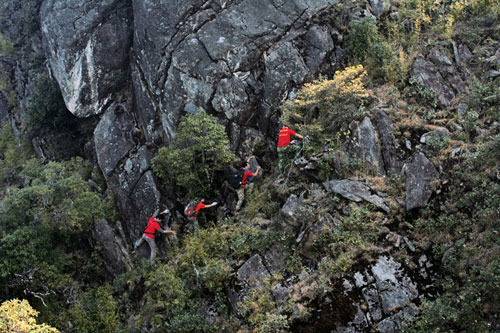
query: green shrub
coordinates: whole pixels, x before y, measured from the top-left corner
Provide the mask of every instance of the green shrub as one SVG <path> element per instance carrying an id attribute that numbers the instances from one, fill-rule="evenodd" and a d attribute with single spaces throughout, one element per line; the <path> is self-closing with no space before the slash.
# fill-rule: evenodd
<path id="1" fill-rule="evenodd" d="M 86 332 L 90 333 L 95 332 L 118 332 L 120 321 L 117 304 L 116 300 L 108 286 L 94 288 L 82 294 L 79 299 L 69 310 L 69 318 L 73 324 L 75 332 Z"/>
<path id="2" fill-rule="evenodd" d="M 351 205 L 351 214 L 347 217 L 335 221 L 335 225 L 322 231 L 318 240 L 315 241 L 314 246 L 315 250 L 320 256 L 326 254 L 320 266 L 329 276 L 333 277 L 348 270 L 354 263 L 357 256 L 368 250 L 371 245 L 376 241 L 378 229 L 374 218 L 374 213 L 371 213 L 367 208 Z"/>
<path id="3" fill-rule="evenodd" d="M 190 284 L 191 281 L 184 278 L 177 272 L 175 267 L 167 264 L 159 267 L 150 274 L 145 284 L 150 289 L 147 294 L 148 304 L 144 312 L 145 319 L 155 327 L 161 331 L 186 332 L 204 332 L 207 328 L 207 324 L 204 319 L 199 310 L 202 304 L 202 300 L 198 297 L 197 292 L 200 290 L 194 285 Z"/>
<path id="4" fill-rule="evenodd" d="M 238 305 L 245 314 L 245 316 L 252 327 L 254 332 L 264 333 L 281 332 L 289 328 L 287 315 L 279 312 L 276 306 L 271 290 L 271 279 L 267 278 L 264 282 L 263 286 L 257 289 L 250 291 L 248 296 L 245 297 Z"/>
<path id="5" fill-rule="evenodd" d="M 498 319 L 500 315 L 500 262 L 496 259 L 488 265 L 486 269 L 475 269 L 467 275 L 469 275 L 465 284 L 461 285 L 452 280 L 447 280 L 443 286 L 444 291 L 442 295 L 434 301 L 422 303 L 420 316 L 415 320 L 407 325 L 404 331 L 408 333 L 413 332 L 498 332 Z"/>
<path id="6" fill-rule="evenodd" d="M 361 20 L 351 22 L 350 26 L 351 30 L 345 40 L 346 49 L 350 64 L 363 64 L 368 72 L 374 79 L 383 79 L 389 76 L 394 80 L 398 79 L 394 72 L 389 70 L 399 70 L 397 64 L 399 59 L 393 51 L 389 42 L 379 33 L 376 20 L 372 17 L 368 17 Z M 387 66 L 391 63 L 395 63 L 389 66 Z"/>
<path id="7" fill-rule="evenodd" d="M 99 194 L 91 191 L 88 185 L 89 169 L 83 160 L 77 158 L 72 160 L 60 163 L 56 162 L 52 162 L 46 165 L 39 179 L 34 180 L 31 189 L 35 190 L 36 196 L 33 211 L 38 217 L 43 225 L 49 230 L 66 234 L 79 233 L 88 231 L 101 219 L 105 216 L 104 212 L 104 208 Z"/>
<path id="8" fill-rule="evenodd" d="M 408 86 L 404 90 L 405 94 L 407 98 L 413 98 L 420 104 L 424 104 L 424 105 L 433 109 L 437 108 L 438 104 L 438 99 L 434 92 L 428 88 L 422 83 L 417 79 L 413 77 L 409 77 Z"/>
<path id="9" fill-rule="evenodd" d="M 426 153 L 427 153 L 429 157 L 438 157 L 441 153 L 442 151 L 448 147 L 450 140 L 451 139 L 447 136 L 435 135 L 437 136 L 430 137 L 426 142 Z"/>
<path id="10" fill-rule="evenodd" d="M 229 149 L 229 141 L 225 132 L 224 126 L 218 123 L 216 118 L 201 110 L 195 115 L 189 114 L 181 119 L 177 129 L 177 133 L 170 146 L 161 148 L 153 159 L 152 164 L 155 174 L 163 183 L 167 187 L 177 186 L 181 188 L 180 193 L 189 194 L 189 196 L 213 196 L 220 185 L 217 178 L 217 172 L 225 169 L 235 160 L 235 156 Z"/>

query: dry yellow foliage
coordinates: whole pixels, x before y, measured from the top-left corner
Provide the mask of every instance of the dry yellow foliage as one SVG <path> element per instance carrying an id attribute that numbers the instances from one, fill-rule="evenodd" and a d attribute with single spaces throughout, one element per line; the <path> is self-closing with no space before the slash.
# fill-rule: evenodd
<path id="1" fill-rule="evenodd" d="M 329 80 L 323 79 L 319 80 L 315 80 L 311 83 L 304 84 L 295 100 L 287 103 L 291 103 L 293 107 L 306 107 L 311 105 L 339 100 L 348 96 L 355 97 L 367 97 L 368 95 L 366 88 L 364 87 L 363 80 L 367 73 L 361 64 L 356 66 L 348 67 L 342 71 L 336 71 L 333 79 Z"/>
<path id="2" fill-rule="evenodd" d="M 54 333 L 59 332 L 57 329 L 45 324 L 40 325 L 36 323 L 36 317 L 38 316 L 39 312 L 33 309 L 30 305 L 28 301 L 24 300 L 12 299 L 14 300 L 8 300 L 2 303 L 0 307 L 0 332 L 8 332 L 23 333 L 27 332 L 34 333 Z"/>

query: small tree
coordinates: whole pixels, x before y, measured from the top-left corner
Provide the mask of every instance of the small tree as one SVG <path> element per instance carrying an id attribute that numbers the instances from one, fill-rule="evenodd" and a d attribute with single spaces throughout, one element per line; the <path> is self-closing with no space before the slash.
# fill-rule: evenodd
<path id="1" fill-rule="evenodd" d="M 182 118 L 179 124 L 177 133 L 170 146 L 161 148 L 152 162 L 154 172 L 167 187 L 178 186 L 182 188 L 183 192 L 192 195 L 210 195 L 214 194 L 213 186 L 216 180 L 215 173 L 222 170 L 235 160 L 235 156 L 229 149 L 229 142 L 223 126 L 217 122 L 216 118 L 201 110 L 194 115 L 190 114 Z"/>
<path id="2" fill-rule="evenodd" d="M 57 329 L 45 324 L 36 324 L 36 318 L 38 315 L 38 311 L 34 310 L 26 300 L 13 299 L 3 302 L 0 307 L 0 332 L 13 332 L 22 333 L 27 332 L 44 333 L 59 332 Z"/>

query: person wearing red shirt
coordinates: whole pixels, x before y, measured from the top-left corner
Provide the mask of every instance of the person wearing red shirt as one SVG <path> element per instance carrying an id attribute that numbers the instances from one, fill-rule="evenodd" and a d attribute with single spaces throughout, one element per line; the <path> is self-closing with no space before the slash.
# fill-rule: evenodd
<path id="1" fill-rule="evenodd" d="M 236 190 L 237 195 L 238 199 L 235 210 L 237 212 L 239 211 L 243 203 L 245 196 L 245 187 L 248 181 L 249 182 L 250 182 L 254 179 L 252 178 L 257 176 L 261 168 L 260 165 L 257 165 L 256 172 L 254 173 L 250 171 L 251 165 L 250 167 L 250 162 L 252 158 L 256 158 L 254 156 L 250 156 L 247 160 L 246 164 L 245 165 L 242 169 L 244 171 L 243 178 L 242 177 L 240 188 Z"/>
<path id="2" fill-rule="evenodd" d="M 279 161 L 279 169 L 281 174 L 283 174 L 285 170 L 287 160 L 287 156 L 292 152 L 294 153 L 300 148 L 294 145 L 290 145 L 291 140 L 291 136 L 294 136 L 300 139 L 303 139 L 303 136 L 290 129 L 286 126 L 283 126 L 279 133 L 277 148 Z"/>
<path id="3" fill-rule="evenodd" d="M 198 234 L 198 222 L 197 218 L 200 210 L 203 209 L 212 207 L 218 204 L 216 203 L 218 202 L 212 202 L 214 203 L 208 205 L 204 204 L 205 200 L 206 199 L 201 199 L 197 204 L 195 201 L 191 201 L 185 208 L 185 215 L 186 213 L 188 219 L 191 223 L 190 228 L 194 230 L 194 235 L 197 236 Z M 196 205 L 195 207 L 191 205 Z"/>
<path id="4" fill-rule="evenodd" d="M 155 234 L 158 230 L 158 232 L 175 234 L 177 233 L 175 231 L 171 230 L 162 229 L 158 223 L 162 221 L 154 216 L 149 218 L 148 224 L 141 238 L 136 241 L 134 245 L 134 252 L 145 240 L 149 244 L 151 251 L 150 258 L 151 262 L 155 260 L 157 251 L 157 247 L 155 241 Z M 166 212 L 162 212 L 162 214 L 164 213 Z"/>

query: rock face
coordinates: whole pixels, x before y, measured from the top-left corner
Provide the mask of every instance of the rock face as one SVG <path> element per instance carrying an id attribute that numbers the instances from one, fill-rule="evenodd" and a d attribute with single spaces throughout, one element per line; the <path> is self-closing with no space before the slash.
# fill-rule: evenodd
<path id="1" fill-rule="evenodd" d="M 343 180 L 334 180 L 328 181 L 323 184 L 326 190 L 339 194 L 348 199 L 353 201 L 358 202 L 365 200 L 373 204 L 387 212 L 391 211 L 386 204 L 383 199 L 376 195 L 370 193 L 370 188 L 362 183 L 358 181 L 345 179 Z"/>
<path id="2" fill-rule="evenodd" d="M 368 169 L 372 169 L 376 174 L 384 175 L 385 171 L 379 142 L 378 135 L 369 117 L 366 116 L 354 132 L 351 141 L 348 145 L 348 149 L 349 153 L 362 160 Z"/>
<path id="3" fill-rule="evenodd" d="M 379 135 L 381 144 L 381 149 L 386 172 L 390 176 L 397 174 L 401 172 L 401 162 L 397 155 L 398 146 L 397 141 L 394 135 L 394 129 L 392 121 L 384 110 L 374 110 L 374 114 Z"/>
<path id="4" fill-rule="evenodd" d="M 108 183 L 117 197 L 120 210 L 125 217 L 127 222 L 125 226 L 132 240 L 140 236 L 147 222 L 148 217 L 159 207 L 160 195 L 158 191 L 150 169 L 149 154 L 145 147 L 137 148 L 132 134 L 135 130 L 131 110 L 125 105 L 118 105 L 114 104 L 106 111 L 94 132 L 94 137 L 98 163 Z"/>
<path id="5" fill-rule="evenodd" d="M 120 238 L 116 237 L 112 228 L 107 220 L 101 220 L 96 226 L 93 232 L 93 237 L 97 242 L 104 258 L 108 264 L 106 268 L 112 277 L 124 272 L 125 269 L 129 270 L 132 269 L 132 263 L 126 248 Z"/>
<path id="6" fill-rule="evenodd" d="M 406 167 L 405 174 L 406 172 L 406 207 L 407 211 L 417 208 L 426 206 L 432 193 L 432 183 L 438 178 L 438 173 L 431 161 L 429 161 L 423 153 L 416 153 Z"/>
<path id="7" fill-rule="evenodd" d="M 137 51 L 137 72 L 143 80 L 134 80 L 134 91 L 150 99 L 153 103 L 145 105 L 144 109 L 156 109 L 160 114 L 163 130 L 168 141 L 175 135 L 175 127 L 182 113 L 195 111 L 199 108 L 214 109 L 221 118 L 235 123 L 237 127 L 244 125 L 267 131 L 269 120 L 277 102 L 285 96 L 290 86 L 302 83 L 307 76 L 335 58 L 335 45 L 328 28 L 317 26 L 304 27 L 309 19 L 338 2 L 334 0 L 279 2 L 264 1 L 212 2 L 207 4 L 203 1 L 192 0 L 181 3 L 133 1 L 134 15 L 134 47 Z M 297 47 L 299 41 L 304 45 L 304 50 Z"/>
<path id="8" fill-rule="evenodd" d="M 264 278 L 270 276 L 268 271 L 262 263 L 262 258 L 259 254 L 253 256 L 243 264 L 240 268 L 237 273 L 237 277 L 240 282 L 247 288 L 254 289 L 263 286 Z"/>
<path id="9" fill-rule="evenodd" d="M 297 195 L 292 194 L 287 200 L 283 206 L 280 212 L 279 219 L 279 223 L 284 226 L 289 225 L 295 227 L 299 227 L 306 223 L 308 219 L 308 206 L 304 204 L 303 199 L 296 196 Z"/>
<path id="10" fill-rule="evenodd" d="M 378 17 L 386 13 L 390 8 L 392 4 L 392 0 L 369 0 L 373 15 L 377 16 Z"/>
<path id="11" fill-rule="evenodd" d="M 457 94 L 465 90 L 465 86 L 464 82 L 452 61 L 451 61 L 442 47 L 436 47 L 431 50 L 426 58 L 419 57 L 414 62 L 412 70 L 412 76 L 416 78 L 419 82 L 423 84 L 425 88 L 430 89 L 436 96 L 441 107 L 446 108 L 450 106 Z"/>
<path id="12" fill-rule="evenodd" d="M 68 110 L 79 117 L 83 117 L 102 113 L 113 98 L 116 92 L 120 91 L 126 84 L 128 76 L 129 51 L 132 44 L 132 13 L 128 1 L 107 0 L 103 1 L 73 1 L 57 0 L 55 1 L 44 1 L 41 10 L 41 24 L 47 55 L 53 74 L 60 86 Z"/>
<path id="13" fill-rule="evenodd" d="M 329 296 L 323 295 L 321 301 L 317 299 L 318 282 L 324 277 L 313 274 L 298 277 L 298 281 L 287 290 L 290 296 L 296 301 L 294 313 L 291 317 L 292 322 L 291 329 L 295 332 L 304 331 L 311 332 L 310 327 L 315 327 L 315 331 L 336 332 L 371 332 L 377 326 L 380 332 L 400 332 L 404 318 L 410 318 L 419 314 L 415 302 L 419 296 L 416 284 L 405 271 L 402 265 L 389 256 L 379 256 L 374 264 L 368 266 L 362 271 L 355 272 L 352 277 L 344 277 L 343 284 L 334 286 L 335 294 Z M 301 326 L 300 312 L 311 302 L 322 302 L 321 311 L 309 313 L 308 319 L 309 325 L 305 327 Z M 280 289 L 284 288 L 280 285 Z"/>
<path id="14" fill-rule="evenodd" d="M 50 68 L 60 87 L 67 107 L 74 114 L 79 117 L 98 115 L 102 118 L 94 132 L 98 162 L 111 188 L 117 197 L 119 206 L 125 218 L 124 226 L 129 237 L 138 237 L 147 218 L 162 199 L 155 185 L 149 165 L 148 148 L 168 144 L 175 134 L 181 115 L 203 108 L 216 115 L 226 127 L 231 143 L 231 148 L 243 154 L 249 153 L 270 131 L 270 123 L 277 120 L 279 105 L 291 90 L 321 71 L 333 71 L 339 62 L 342 51 L 337 45 L 340 34 L 328 23 L 330 19 L 325 13 L 337 4 L 339 0 L 323 0 L 269 1 L 265 0 L 217 1 L 188 0 L 180 2 L 93 0 L 84 2 L 56 0 L 44 0 L 41 9 L 41 25 L 46 54 Z"/>
<path id="15" fill-rule="evenodd" d="M 418 315 L 418 310 L 413 302 L 419 295 L 416 285 L 403 271 L 400 264 L 390 257 L 381 256 L 377 260 L 375 264 L 371 266 L 370 271 L 360 272 L 355 273 L 355 284 L 356 288 L 361 288 L 361 295 L 368 308 L 368 312 L 364 313 L 358 306 L 358 312 L 352 321 L 346 326 L 341 325 L 339 332 L 353 332 L 364 331 L 368 329 L 366 322 L 373 323 L 378 323 L 379 332 L 399 332 L 401 329 L 402 322 L 405 317 L 409 318 Z"/>
<path id="16" fill-rule="evenodd" d="M 426 143 L 430 140 L 428 139 L 437 138 L 444 138 L 449 136 L 449 131 L 445 128 L 440 128 L 426 133 L 421 136 L 420 141 L 422 143 Z"/>

